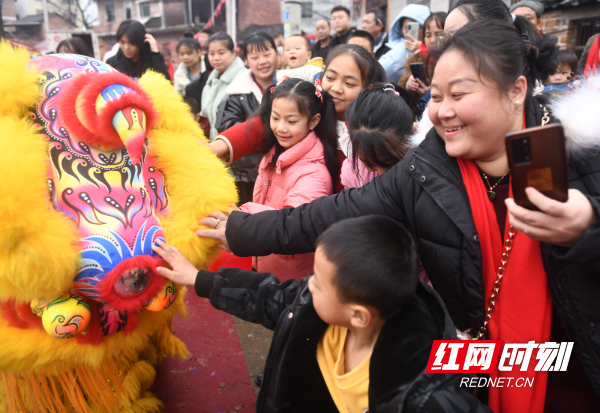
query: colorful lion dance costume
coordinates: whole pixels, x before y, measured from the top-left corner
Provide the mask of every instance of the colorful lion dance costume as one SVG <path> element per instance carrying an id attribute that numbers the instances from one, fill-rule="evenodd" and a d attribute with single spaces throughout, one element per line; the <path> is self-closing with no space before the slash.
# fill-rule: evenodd
<path id="1" fill-rule="evenodd" d="M 204 136 L 169 82 L 159 74 L 149 72 L 136 82 L 99 61 L 82 56 L 56 55 L 39 57 L 29 61 L 27 54 L 1 43 L 0 52 L 0 278 L 0 412 L 158 412 L 162 404 L 148 391 L 155 377 L 155 366 L 167 355 L 188 358 L 186 346 L 173 335 L 170 326 L 175 311 L 185 315 L 182 289 L 155 273 L 155 267 L 166 264 L 152 252 L 153 243 L 160 238 L 180 249 L 196 266 L 204 266 L 215 248 L 213 241 L 197 238 L 198 220 L 213 210 L 224 210 L 236 201 L 235 185 L 223 166 L 199 140 Z"/>

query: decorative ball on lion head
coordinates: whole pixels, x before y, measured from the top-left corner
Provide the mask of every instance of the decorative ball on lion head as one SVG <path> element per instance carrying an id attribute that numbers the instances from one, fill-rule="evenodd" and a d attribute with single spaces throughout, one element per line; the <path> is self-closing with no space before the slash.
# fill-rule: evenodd
<path id="1" fill-rule="evenodd" d="M 0 406 L 9 411 L 35 410 L 38 401 L 79 405 L 81 411 L 124 411 L 141 402 L 160 407 L 160 403 L 135 382 L 135 366 L 146 361 L 153 365 L 168 353 L 186 356 L 186 347 L 173 336 L 168 325 L 175 311 L 185 312 L 177 286 L 156 273 L 156 267 L 167 264 L 151 250 L 159 238 L 179 248 L 196 266 L 203 266 L 215 249 L 214 242 L 194 236 L 200 218 L 214 210 L 224 210 L 236 199 L 235 188 L 223 165 L 199 141 L 203 134 L 168 81 L 158 74 L 149 72 L 137 80 L 120 73 L 100 61 L 81 56 L 63 54 L 38 57 L 27 63 L 20 52 L 0 43 L 0 127 L 18 136 L 0 139 L 0 144 L 18 147 L 0 154 L 0 171 L 15 177 L 10 186 L 1 186 L 0 240 L 14 247 L 0 255 L 0 334 L 14 338 L 4 350 L 0 345 L 0 360 L 5 360 L 11 345 L 26 342 L 32 349 L 23 349 L 9 362 L 0 361 L 4 390 L 0 390 Z M 51 387 L 68 384 L 64 377 L 76 377 L 80 391 L 63 388 L 58 400 Z M 121 386 L 129 385 L 139 391 L 117 393 Z M 108 379 L 113 390 L 101 395 Z M 27 374 L 35 374 L 37 379 L 29 381 Z M 115 396 L 115 401 L 100 401 Z"/>

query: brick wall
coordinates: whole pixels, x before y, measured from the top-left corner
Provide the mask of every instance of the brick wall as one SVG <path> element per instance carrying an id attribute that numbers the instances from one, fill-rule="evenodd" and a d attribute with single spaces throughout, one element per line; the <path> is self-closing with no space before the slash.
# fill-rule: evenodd
<path id="1" fill-rule="evenodd" d="M 8 17 L 13 19 L 10 20 L 14 20 L 16 17 L 15 0 L 4 0 L 2 3 L 2 14 L 5 19 Z"/>
<path id="2" fill-rule="evenodd" d="M 93 30 L 100 33 L 107 32 L 116 31 L 121 21 L 125 20 L 125 15 L 124 0 L 97 0 L 98 10 L 98 25 L 93 27 Z M 109 4 L 114 4 L 115 16 L 115 22 L 107 22 L 106 7 Z M 133 2 L 133 18 L 137 18 L 137 5 Z"/>
<path id="3" fill-rule="evenodd" d="M 557 36 L 559 41 L 558 45 L 564 49 L 575 51 L 575 47 L 577 32 L 577 25 L 583 23 L 600 21 L 600 4 L 589 5 L 555 10 L 549 10 L 542 15 L 542 29 L 544 33 L 551 33 Z"/>
<path id="4" fill-rule="evenodd" d="M 238 0 L 238 8 L 237 12 L 238 24 L 238 28 L 240 31 L 244 30 L 253 24 L 258 25 L 268 25 L 281 23 L 281 4 L 280 0 Z"/>
<path id="5" fill-rule="evenodd" d="M 165 23 L 167 27 L 170 26 L 183 25 L 187 23 L 187 3 L 182 1 L 183 2 L 164 3 Z"/>
<path id="6" fill-rule="evenodd" d="M 558 38 L 558 46 L 563 49 L 568 48 L 569 44 L 569 37 L 572 37 L 568 31 L 566 31 L 569 27 L 569 20 L 563 19 L 563 10 L 554 10 L 546 12 L 542 15 L 542 25 L 540 28 L 543 32 L 547 33 L 556 32 L 560 32 L 555 34 Z"/>
<path id="7" fill-rule="evenodd" d="M 50 14 L 48 19 L 50 31 L 64 32 L 72 30 L 76 28 L 71 22 L 58 15 L 54 14 Z"/>

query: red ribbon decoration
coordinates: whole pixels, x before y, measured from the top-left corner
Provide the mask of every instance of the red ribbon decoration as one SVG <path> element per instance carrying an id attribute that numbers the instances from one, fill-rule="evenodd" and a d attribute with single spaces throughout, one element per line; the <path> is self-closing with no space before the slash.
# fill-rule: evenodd
<path id="1" fill-rule="evenodd" d="M 315 85 L 316 89 L 315 94 L 320 100 L 323 105 L 324 101 L 322 91 L 321 81 L 322 80 L 318 79 L 315 81 Z"/>

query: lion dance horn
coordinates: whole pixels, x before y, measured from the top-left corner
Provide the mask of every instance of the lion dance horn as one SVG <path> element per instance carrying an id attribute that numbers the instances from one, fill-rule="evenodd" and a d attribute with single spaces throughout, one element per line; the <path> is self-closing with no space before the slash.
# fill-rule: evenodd
<path id="1" fill-rule="evenodd" d="M 154 126 L 157 117 L 149 96 L 130 78 L 120 73 L 114 72 L 100 74 L 94 73 L 81 74 L 69 84 L 60 103 L 60 109 L 63 114 L 65 125 L 69 131 L 87 144 L 107 150 L 114 150 L 124 145 L 133 163 L 138 165 L 141 161 L 146 132 Z"/>

